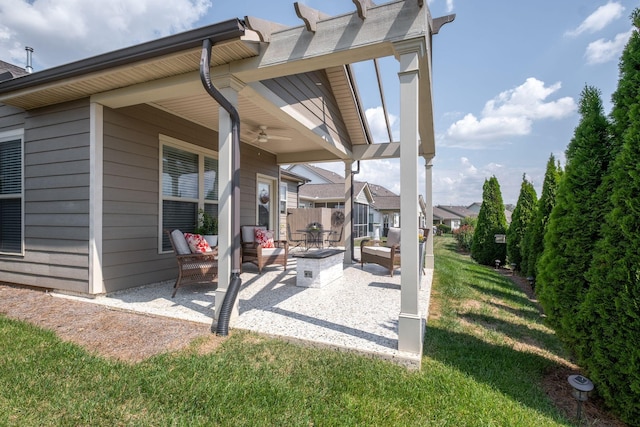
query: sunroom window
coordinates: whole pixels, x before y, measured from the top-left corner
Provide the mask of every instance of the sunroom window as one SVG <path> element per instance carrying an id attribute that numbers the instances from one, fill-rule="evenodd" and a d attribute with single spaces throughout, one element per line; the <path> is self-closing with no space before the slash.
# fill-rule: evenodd
<path id="1" fill-rule="evenodd" d="M 161 196 L 161 223 L 163 229 L 173 229 L 177 228 L 184 232 L 193 232 L 197 225 L 199 209 L 201 209 L 213 216 L 218 216 L 218 160 L 214 157 L 215 153 L 201 148 L 178 142 L 168 137 L 162 137 Z M 171 247 L 167 237 L 162 232 L 162 251 L 170 251 Z"/>

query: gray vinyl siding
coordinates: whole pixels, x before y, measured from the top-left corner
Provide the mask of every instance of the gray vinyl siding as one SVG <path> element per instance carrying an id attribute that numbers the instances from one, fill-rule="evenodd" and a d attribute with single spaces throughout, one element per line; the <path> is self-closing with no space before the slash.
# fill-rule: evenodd
<path id="1" fill-rule="evenodd" d="M 16 129 L 19 129 L 24 127 L 26 113 L 23 110 L 0 103 L 0 132 Z"/>
<path id="2" fill-rule="evenodd" d="M 118 110 L 104 109 L 104 178 L 103 231 L 103 272 L 105 288 L 108 292 L 165 280 L 174 280 L 177 276 L 177 266 L 174 254 L 159 254 L 158 242 L 159 212 L 159 162 L 160 148 L 159 135 L 163 134 L 187 143 L 217 151 L 217 133 L 209 129 L 202 127 L 148 106 L 137 106 Z M 260 151 L 251 146 L 243 144 L 241 148 L 241 224 L 255 223 L 255 210 L 256 172 L 278 177 L 278 170 L 274 155 Z"/>
<path id="3" fill-rule="evenodd" d="M 369 201 L 366 196 L 365 191 L 361 191 L 360 193 L 356 195 L 354 202 L 368 205 L 369 203 Z"/>
<path id="4" fill-rule="evenodd" d="M 89 183 L 89 105 L 86 99 L 16 114 L 16 109 L 8 110 L 6 106 L 0 107 L 0 130 L 14 121 L 22 116 L 24 131 L 24 208 L 25 256 L 0 256 L 1 280 L 21 284 L 84 293 L 88 292 Z"/>
<path id="5" fill-rule="evenodd" d="M 256 187 L 256 174 L 260 173 L 278 179 L 279 173 L 279 168 L 277 164 L 275 155 L 262 150 L 254 146 L 246 144 L 242 144 L 241 149 L 241 157 L 240 190 L 241 194 L 240 225 L 256 225 L 256 204 L 257 200 Z M 274 229 L 278 230 L 278 224 L 274 224 Z"/>
<path id="6" fill-rule="evenodd" d="M 297 191 L 298 189 L 297 184 L 299 183 L 295 182 L 286 182 L 287 186 L 287 209 L 293 209 L 298 208 L 298 195 Z"/>

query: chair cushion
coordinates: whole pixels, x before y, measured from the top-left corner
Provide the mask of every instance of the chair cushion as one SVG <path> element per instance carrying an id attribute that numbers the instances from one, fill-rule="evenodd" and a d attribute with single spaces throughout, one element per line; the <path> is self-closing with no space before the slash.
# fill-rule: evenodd
<path id="1" fill-rule="evenodd" d="M 369 254 L 378 256 L 386 258 L 390 258 L 391 256 L 391 248 L 382 246 L 363 246 L 362 248 L 362 252 Z"/>
<path id="2" fill-rule="evenodd" d="M 184 233 L 184 237 L 186 240 L 192 253 L 207 253 L 212 251 L 211 247 L 204 238 L 203 236 L 196 234 L 188 233 Z"/>
<path id="3" fill-rule="evenodd" d="M 275 246 L 273 236 L 273 231 L 269 231 L 257 228 L 255 230 L 255 240 L 257 244 L 258 244 L 263 248 L 274 248 Z"/>
<path id="4" fill-rule="evenodd" d="M 400 244 L 401 234 L 401 229 L 399 228 L 394 227 L 390 227 L 388 231 L 387 237 L 386 246 L 392 246 L 397 244 L 399 245 Z"/>
<path id="5" fill-rule="evenodd" d="M 183 233 L 178 229 L 176 229 L 171 232 L 171 237 L 178 255 L 184 255 L 192 253 Z"/>
<path id="6" fill-rule="evenodd" d="M 263 256 L 273 256 L 284 255 L 284 251 L 285 252 L 283 248 L 263 248 L 262 253 Z"/>

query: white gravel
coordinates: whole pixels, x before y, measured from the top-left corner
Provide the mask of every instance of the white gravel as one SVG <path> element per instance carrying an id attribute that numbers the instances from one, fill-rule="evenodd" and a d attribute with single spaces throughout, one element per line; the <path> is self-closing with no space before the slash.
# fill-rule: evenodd
<path id="1" fill-rule="evenodd" d="M 295 258 L 291 258 L 287 271 L 280 266 L 265 267 L 261 276 L 250 264 L 245 264 L 239 296 L 239 316 L 230 327 L 261 333 L 316 345 L 362 353 L 391 360 L 410 367 L 420 366 L 420 355 L 398 351 L 398 319 L 400 311 L 400 290 L 401 270 L 396 270 L 393 278 L 389 276 L 386 269 L 374 264 L 366 264 L 362 271 L 359 264 L 345 267 L 343 278 L 334 281 L 322 288 L 305 288 L 296 286 Z M 215 305 L 215 290 L 205 285 L 192 285 L 179 288 L 175 298 L 171 298 L 173 281 L 138 287 L 91 299 L 59 294 L 55 296 L 78 299 L 125 310 L 212 324 Z M 419 294 L 419 310 L 422 318 L 427 319 L 432 277 L 432 270 L 427 270 L 422 279 Z"/>

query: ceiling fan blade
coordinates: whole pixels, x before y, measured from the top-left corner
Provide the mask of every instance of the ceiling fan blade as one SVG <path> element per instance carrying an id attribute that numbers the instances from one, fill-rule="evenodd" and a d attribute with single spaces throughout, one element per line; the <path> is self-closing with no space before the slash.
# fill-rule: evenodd
<path id="1" fill-rule="evenodd" d="M 269 134 L 267 137 L 267 139 L 272 140 L 277 140 L 288 141 L 292 140 L 292 138 L 284 136 L 277 135 L 273 135 Z"/>

